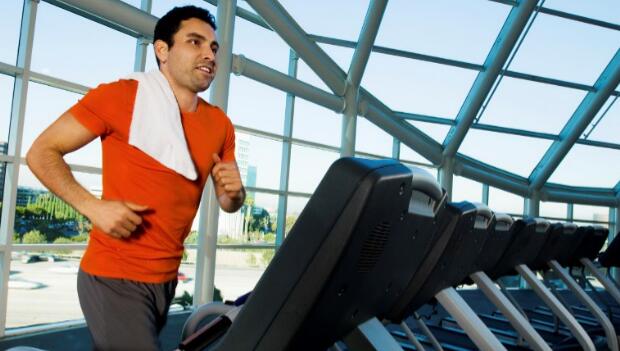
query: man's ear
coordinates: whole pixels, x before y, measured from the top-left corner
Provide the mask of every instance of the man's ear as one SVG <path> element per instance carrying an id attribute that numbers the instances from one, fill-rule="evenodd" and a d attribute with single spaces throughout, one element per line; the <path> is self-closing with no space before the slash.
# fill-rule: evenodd
<path id="1" fill-rule="evenodd" d="M 166 63 L 168 58 L 169 48 L 168 44 L 165 41 L 161 40 L 155 40 L 154 45 L 155 53 L 161 64 L 162 63 Z"/>

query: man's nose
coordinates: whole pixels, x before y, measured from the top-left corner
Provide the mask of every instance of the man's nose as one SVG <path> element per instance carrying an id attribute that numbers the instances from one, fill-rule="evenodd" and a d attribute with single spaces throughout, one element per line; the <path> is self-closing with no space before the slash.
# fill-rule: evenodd
<path id="1" fill-rule="evenodd" d="M 215 61 L 216 55 L 213 50 L 209 47 L 207 47 L 203 52 L 203 58 L 213 61 Z"/>

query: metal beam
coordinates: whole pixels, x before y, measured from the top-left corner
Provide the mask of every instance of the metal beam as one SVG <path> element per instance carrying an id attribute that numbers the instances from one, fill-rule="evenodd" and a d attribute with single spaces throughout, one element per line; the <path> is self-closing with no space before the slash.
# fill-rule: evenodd
<path id="1" fill-rule="evenodd" d="M 508 134 L 555 141 L 560 139 L 559 135 L 549 133 L 537 132 L 526 130 L 479 123 L 475 123 L 470 126 L 471 129 L 482 130 L 504 134 Z M 401 112 L 395 112 L 395 115 L 400 118 L 407 120 L 411 120 L 429 123 L 453 126 L 457 124 L 453 119 L 441 117 Z M 577 144 L 594 146 L 620 150 L 620 144 L 592 140 L 581 138 L 576 141 Z"/>
<path id="2" fill-rule="evenodd" d="M 442 148 L 439 143 L 410 124 L 394 117 L 393 112 L 386 106 L 362 88 L 360 94 L 360 99 L 359 114 L 365 117 L 370 121 L 405 144 L 436 165 L 440 164 Z"/>
<path id="3" fill-rule="evenodd" d="M 457 154 L 455 161 L 454 172 L 457 175 L 463 176 L 481 183 L 490 185 L 497 188 L 522 196 L 527 196 L 528 186 L 527 180 L 523 177 L 518 176 L 500 169 L 470 158 L 461 154 Z"/>
<path id="4" fill-rule="evenodd" d="M 235 55 L 233 59 L 233 73 L 247 77 L 262 83 L 299 97 L 339 113 L 343 111 L 344 107 L 344 99 L 289 76 L 259 63 L 251 60 L 242 55 Z"/>
<path id="5" fill-rule="evenodd" d="M 137 38 L 144 37 L 149 40 L 152 40 L 157 17 L 153 16 L 146 12 L 140 10 L 120 0 L 91 1 L 75 0 L 44 0 L 44 1 L 56 6 L 124 33 Z"/>
<path id="6" fill-rule="evenodd" d="M 408 51 L 380 46 L 372 46 L 372 52 L 385 54 L 390 56 L 394 56 L 406 58 L 466 69 L 480 71 L 485 70 L 485 66 L 458 60 L 450 59 Z M 593 87 L 589 85 L 566 81 L 558 79 L 526 73 L 501 69 L 500 73 L 504 76 L 514 78 L 535 82 L 586 91 L 594 91 Z M 327 37 L 309 34 L 308 38 L 318 43 L 322 43 L 341 47 L 356 48 L 357 42 Z M 620 92 L 615 91 L 611 94 L 615 96 L 620 96 Z"/>
<path id="7" fill-rule="evenodd" d="M 484 63 L 485 70 L 481 71 L 474 82 L 456 118 L 457 125 L 451 128 L 446 137 L 443 143 L 445 148 L 443 153 L 444 157 L 453 157 L 459 148 L 476 116 L 510 54 L 516 43 L 536 5 L 536 0 L 523 0 L 515 7 L 510 12 L 499 34 Z"/>
<path id="8" fill-rule="evenodd" d="M 343 96 L 345 92 L 345 74 L 317 44 L 309 39 L 303 30 L 288 13 L 278 1 L 274 0 L 245 0 L 274 30 L 308 65 L 329 88 L 338 96 Z"/>
<path id="9" fill-rule="evenodd" d="M 589 205 L 614 207 L 619 205 L 620 201 L 611 190 L 604 191 L 589 191 L 584 189 L 576 188 L 564 189 L 555 185 L 546 184 L 540 191 L 542 200 L 547 201 L 560 202 Z"/>
<path id="10" fill-rule="evenodd" d="M 584 98 L 560 133 L 560 140 L 553 143 L 549 148 L 541 159 L 529 178 L 531 182 L 530 189 L 535 190 L 540 189 L 549 178 L 595 116 L 609 97 L 612 91 L 617 87 L 620 82 L 620 48 L 594 84 L 596 91 L 588 93 Z"/>
<path id="11" fill-rule="evenodd" d="M 363 74 L 369 58 L 371 50 L 377 35 L 379 27 L 387 5 L 387 0 L 371 0 L 366 15 L 363 26 L 360 33 L 356 48 L 353 55 L 347 76 L 347 80 L 350 85 L 354 87 L 359 87 L 362 79 Z"/>
<path id="12" fill-rule="evenodd" d="M 562 18 L 580 22 L 605 28 L 620 31 L 620 25 L 600 20 L 598 20 L 587 17 L 548 8 L 536 6 L 536 10 L 542 13 Z M 514 6 L 518 3 L 514 0 L 488 0 L 495 2 L 513 6 Z"/>

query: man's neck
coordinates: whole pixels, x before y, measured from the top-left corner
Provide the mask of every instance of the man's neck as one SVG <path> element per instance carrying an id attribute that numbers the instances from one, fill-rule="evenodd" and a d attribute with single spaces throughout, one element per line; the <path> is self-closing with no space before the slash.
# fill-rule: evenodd
<path id="1" fill-rule="evenodd" d="M 180 112 L 195 112 L 197 108 L 198 102 L 198 95 L 194 92 L 180 86 L 176 84 L 166 71 L 162 70 L 162 73 L 166 78 L 169 83 L 175 97 L 179 106 Z"/>

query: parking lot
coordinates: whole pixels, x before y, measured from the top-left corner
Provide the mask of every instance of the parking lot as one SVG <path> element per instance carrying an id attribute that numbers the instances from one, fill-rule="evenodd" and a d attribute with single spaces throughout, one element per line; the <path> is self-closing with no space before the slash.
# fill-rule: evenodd
<path id="1" fill-rule="evenodd" d="M 76 287 L 76 280 L 79 263 L 78 259 L 58 260 L 53 262 L 43 261 L 28 263 L 24 263 L 20 259 L 12 260 L 9 284 L 7 323 L 7 328 L 11 328 L 78 319 L 82 318 Z M 216 266 L 215 286 L 220 289 L 225 299 L 234 299 L 238 296 L 252 290 L 262 273 L 264 269 L 224 266 Z M 195 265 L 182 264 L 180 270 L 187 279 L 180 280 L 175 295 L 180 296 L 186 291 L 193 295 L 195 278 Z"/>

